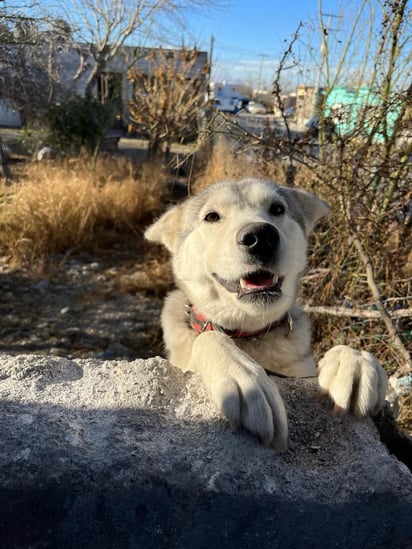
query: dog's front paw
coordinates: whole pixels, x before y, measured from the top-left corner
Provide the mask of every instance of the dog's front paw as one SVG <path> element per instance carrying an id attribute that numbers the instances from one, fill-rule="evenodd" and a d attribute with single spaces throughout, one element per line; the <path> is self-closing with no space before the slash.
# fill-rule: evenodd
<path id="1" fill-rule="evenodd" d="M 209 381 L 208 386 L 216 403 L 223 414 L 235 425 L 244 427 L 261 440 L 264 445 L 271 446 L 278 451 L 286 450 L 288 432 L 286 411 L 281 397 L 275 384 L 259 365 L 231 364 L 226 367 L 225 375 Z"/>
<path id="2" fill-rule="evenodd" d="M 372 354 L 364 351 L 359 352 L 345 345 L 334 346 L 319 362 L 318 369 L 319 384 L 323 393 L 328 394 L 335 403 L 335 412 L 352 410 L 359 417 L 378 412 L 384 404 L 387 384 L 387 376 L 385 370 L 381 367 Z"/>
<path id="3" fill-rule="evenodd" d="M 233 341 L 226 335 L 216 331 L 210 331 L 200 334 L 194 341 L 189 369 L 199 372 L 213 399 L 221 412 L 236 426 L 242 426 L 260 439 L 262 443 L 279 451 L 286 450 L 288 432 L 286 411 L 283 401 L 275 384 L 268 376 L 263 368 L 248 355 L 241 351 Z"/>

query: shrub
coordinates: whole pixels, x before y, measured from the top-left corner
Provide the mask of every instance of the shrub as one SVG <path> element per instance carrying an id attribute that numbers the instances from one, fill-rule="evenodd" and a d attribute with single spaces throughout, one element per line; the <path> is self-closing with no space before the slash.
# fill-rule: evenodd
<path id="1" fill-rule="evenodd" d="M 112 122 L 112 111 L 110 103 L 102 104 L 96 99 L 92 97 L 88 97 L 72 96 L 61 104 L 50 107 L 45 113 L 42 120 L 46 130 L 48 143 L 50 146 L 55 147 L 61 151 L 69 153 L 74 153 L 85 152 L 92 155 L 99 147 L 107 130 Z"/>

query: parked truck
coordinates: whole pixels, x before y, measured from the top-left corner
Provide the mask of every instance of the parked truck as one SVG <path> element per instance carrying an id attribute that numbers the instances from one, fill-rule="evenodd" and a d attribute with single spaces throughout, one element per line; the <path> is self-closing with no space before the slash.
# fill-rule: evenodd
<path id="1" fill-rule="evenodd" d="M 211 83 L 211 92 L 210 97 L 212 106 L 220 111 L 235 114 L 247 106 L 249 102 L 249 98 L 245 97 L 241 90 L 243 87 L 235 84 L 228 84 L 224 82 L 220 84 L 216 83 Z"/>

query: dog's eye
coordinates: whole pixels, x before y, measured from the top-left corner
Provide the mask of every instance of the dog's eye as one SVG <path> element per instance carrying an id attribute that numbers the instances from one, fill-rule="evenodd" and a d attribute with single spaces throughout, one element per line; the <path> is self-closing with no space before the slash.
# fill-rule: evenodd
<path id="1" fill-rule="evenodd" d="M 220 220 L 220 216 L 217 212 L 213 211 L 211 211 L 205 216 L 204 220 L 211 223 L 216 222 Z"/>
<path id="2" fill-rule="evenodd" d="M 270 207 L 269 212 L 271 215 L 276 216 L 280 216 L 284 214 L 285 212 L 285 208 L 283 204 L 279 203 L 273 203 Z"/>

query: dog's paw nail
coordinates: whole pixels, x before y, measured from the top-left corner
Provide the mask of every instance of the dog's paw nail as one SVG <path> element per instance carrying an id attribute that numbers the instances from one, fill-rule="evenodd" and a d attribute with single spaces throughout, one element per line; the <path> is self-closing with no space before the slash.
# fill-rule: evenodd
<path id="1" fill-rule="evenodd" d="M 328 401 L 329 401 L 330 397 L 327 391 L 322 389 L 318 392 L 317 399 L 320 403 L 324 403 Z"/>
<path id="2" fill-rule="evenodd" d="M 274 450 L 279 453 L 281 453 L 287 450 L 287 440 L 281 440 L 273 439 L 270 444 L 266 445 Z"/>
<path id="3" fill-rule="evenodd" d="M 346 412 L 346 410 L 340 406 L 336 404 L 335 404 L 333 409 L 333 413 L 337 416 L 341 416 L 345 414 Z"/>

